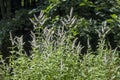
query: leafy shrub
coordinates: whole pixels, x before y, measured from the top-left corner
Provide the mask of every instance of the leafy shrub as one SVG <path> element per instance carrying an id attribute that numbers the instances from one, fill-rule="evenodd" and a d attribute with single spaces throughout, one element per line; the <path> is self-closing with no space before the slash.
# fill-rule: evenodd
<path id="1" fill-rule="evenodd" d="M 43 14 L 42 12 L 39 17 L 35 17 L 35 19 L 31 19 L 31 20 L 35 27 L 36 33 L 31 32 L 31 37 L 33 38 L 32 42 L 30 42 L 32 45 L 32 49 L 34 49 L 30 52 L 32 53 L 30 57 L 25 56 L 25 52 L 23 49 L 24 41 L 23 43 L 22 37 L 17 37 L 19 38 L 12 39 L 12 34 L 11 36 L 12 44 L 17 46 L 12 47 L 13 51 L 11 51 L 11 55 L 12 54 L 9 58 L 9 64 L 4 63 L 4 60 L 0 57 L 1 61 L 0 70 L 2 70 L 0 73 L 0 77 L 4 80 L 11 80 L 9 79 L 16 80 L 52 80 L 56 79 L 61 80 L 108 80 L 106 79 L 115 80 L 119 80 L 120 78 L 120 60 L 117 52 L 115 48 L 115 50 L 108 49 L 105 42 L 105 37 L 109 31 L 109 28 L 106 28 L 106 26 L 101 26 L 101 28 L 96 30 L 97 33 L 98 31 L 99 37 L 99 41 L 97 49 L 97 55 L 94 55 L 90 48 L 87 50 L 87 54 L 81 56 L 82 52 L 80 51 L 84 48 L 79 44 L 75 44 L 77 39 L 76 38 L 73 42 L 69 39 L 72 39 L 71 28 L 76 21 L 73 21 L 76 19 L 72 16 L 72 12 L 71 12 L 67 19 L 62 19 L 61 21 L 63 24 L 56 25 L 48 24 L 54 26 L 51 28 L 42 25 L 45 24 L 46 18 Z M 14 47 L 18 48 L 18 51 L 14 51 Z M 39 33 L 41 32 L 41 26 L 42 28 L 42 33 L 44 34 Z M 90 46 L 89 42 L 89 38 L 88 41 L 88 45 Z"/>
<path id="2" fill-rule="evenodd" d="M 35 9 L 30 12 L 32 13 L 38 12 L 42 10 L 45 12 L 47 17 L 51 17 L 51 22 L 52 24 L 55 20 L 59 22 L 61 16 L 64 17 L 66 16 L 72 6 L 74 8 L 74 12 L 73 14 L 80 20 L 77 23 L 77 27 L 73 27 L 72 32 L 74 37 L 79 36 L 80 36 L 79 39 L 83 38 L 82 39 L 84 40 L 78 40 L 81 41 L 83 43 L 85 43 L 81 45 L 87 46 L 86 40 L 88 36 L 89 36 L 91 40 L 90 43 L 91 45 L 96 46 L 98 42 L 97 43 L 98 39 L 97 34 L 95 30 L 100 28 L 98 27 L 100 27 L 102 23 L 106 22 L 107 26 L 112 30 L 107 34 L 109 35 L 106 35 L 106 39 L 110 42 L 110 45 L 112 45 L 112 48 L 115 49 L 115 47 L 118 47 L 120 43 L 119 36 L 120 38 L 119 31 L 119 9 L 120 3 L 119 5 L 119 0 L 105 0 L 107 1 L 99 0 L 47 0 L 42 3 L 44 3 L 44 7 L 43 5 L 38 5 L 38 8 Z M 96 47 L 92 49 L 95 50 L 96 48 Z M 96 41 L 95 43 L 93 42 Z M 120 50 L 119 48 L 118 50 Z"/>
<path id="3" fill-rule="evenodd" d="M 15 16 L 12 18 L 6 20 L 6 19 L 0 21 L 0 25 L 1 23 L 0 28 L 1 28 L 0 31 L 0 50 L 2 53 L 1 54 L 5 57 L 10 55 L 9 51 L 10 51 L 9 47 L 11 47 L 11 43 L 9 39 L 10 35 L 9 37 L 9 32 L 11 32 L 13 36 L 16 36 L 27 35 L 28 40 L 29 39 L 28 32 L 29 34 L 32 29 L 33 29 L 32 24 L 29 20 L 28 10 L 22 9 L 19 10 L 15 12 Z M 24 42 L 25 40 L 26 36 L 25 38 L 24 36 Z"/>

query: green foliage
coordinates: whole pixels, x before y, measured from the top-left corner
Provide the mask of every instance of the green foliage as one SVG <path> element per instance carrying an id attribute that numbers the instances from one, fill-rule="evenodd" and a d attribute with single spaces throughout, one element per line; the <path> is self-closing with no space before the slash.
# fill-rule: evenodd
<path id="1" fill-rule="evenodd" d="M 31 22 L 30 24 L 28 17 L 29 19 L 28 11 L 30 10 L 25 9 L 21 9 L 17 11 L 15 11 L 15 16 L 16 17 L 12 18 L 13 27 L 19 29 L 20 30 L 25 27 L 26 27 L 30 28 L 31 26 Z"/>
<path id="2" fill-rule="evenodd" d="M 0 23 L 0 29 L 1 27 L 0 32 L 0 47 L 1 49 L 2 41 L 5 37 L 7 37 L 9 36 L 5 34 L 10 32 L 8 31 L 11 31 L 11 27 L 10 26 L 12 25 L 11 20 L 1 20 Z"/>
<path id="3" fill-rule="evenodd" d="M 11 80 L 9 79 L 18 80 L 52 80 L 56 79 L 63 80 L 114 80 L 120 80 L 120 64 L 119 53 L 117 49 L 120 45 L 120 38 L 119 40 L 120 35 L 119 30 L 120 32 L 120 17 L 119 13 L 120 5 L 120 0 L 105 0 L 107 1 L 99 0 L 47 0 L 43 1 L 41 0 L 38 7 L 29 12 L 29 14 L 33 14 L 37 12 L 42 11 L 38 17 L 35 14 L 34 17 L 29 20 L 33 23 L 35 29 L 35 33 L 31 32 L 31 37 L 34 39 L 30 42 L 32 46 L 31 56 L 27 56 L 23 48 L 24 43 L 22 37 L 18 37 L 13 40 L 11 35 L 10 35 L 12 42 L 13 47 L 11 52 L 9 53 L 13 54 L 9 57 L 9 63 L 5 63 L 1 55 L 0 56 L 0 79 L 5 80 Z M 27 26 L 29 28 L 31 25 L 28 20 L 28 10 L 24 9 L 19 9 L 21 10 L 15 11 L 15 17 L 7 20 L 0 20 L 0 44 L 2 44 L 3 38 L 6 37 L 6 33 L 15 30 L 19 29 L 20 30 Z M 95 46 L 97 51 L 92 51 L 92 45 L 97 42 Z M 27 6 L 28 7 L 24 0 L 22 0 L 22 5 L 23 7 Z M 115 49 L 111 49 L 113 46 L 110 44 L 115 44 Z M 72 7 L 69 15 L 67 15 L 71 7 Z M 81 52 L 86 48 L 86 52 Z M 86 45 L 81 46 L 80 43 Z M 17 47 L 18 51 L 14 51 Z M 98 41 L 96 38 L 99 37 Z M 30 0 L 30 5 L 32 3 Z M 85 53 L 85 55 L 80 55 Z M 94 53 L 97 54 L 98 55 L 94 55 Z M 45 16 L 43 12 L 46 14 Z M 112 40 L 112 42 L 108 42 Z"/>
<path id="4" fill-rule="evenodd" d="M 71 8 L 72 7 L 74 8 L 73 12 L 74 12 L 73 14 L 79 19 L 78 22 L 76 22 L 77 25 L 71 29 L 72 31 L 73 36 L 76 38 L 77 35 L 77 37 L 80 36 L 85 38 L 82 40 L 87 40 L 85 39 L 89 36 L 91 39 L 95 39 L 95 41 L 98 41 L 95 38 L 97 37 L 92 35 L 99 35 L 96 32 L 96 30 L 97 28 L 98 30 L 102 23 L 107 22 L 107 26 L 112 29 L 106 37 L 110 43 L 116 46 L 117 48 L 119 45 L 119 14 L 119 6 L 120 8 L 119 0 L 105 0 L 107 1 L 99 0 L 51 0 L 43 2 L 46 5 L 39 5 L 38 8 L 34 9 L 33 12 L 33 13 L 36 12 L 43 10 L 46 14 L 46 16 L 51 17 L 51 24 L 53 20 L 54 21 L 60 22 L 60 16 L 65 17 Z M 109 35 L 112 35 L 113 39 L 114 40 L 109 39 Z M 93 43 L 92 43 L 90 44 L 95 44 Z M 32 14 L 32 11 L 31 12 Z"/>
<path id="5" fill-rule="evenodd" d="M 7 40 L 6 41 L 10 40 L 9 39 L 9 32 L 11 32 L 17 30 L 22 30 L 24 28 L 32 29 L 31 25 L 32 25 L 30 22 L 28 18 L 30 16 L 28 14 L 28 10 L 24 9 L 22 9 L 15 12 L 15 17 L 10 19 L 4 19 L 0 21 L 0 29 L 1 27 L 0 32 L 0 48 L 1 50 L 2 41 L 5 37 Z"/>
<path id="6" fill-rule="evenodd" d="M 82 52 L 80 51 L 84 48 L 79 44 L 77 45 L 75 44 L 77 39 L 75 39 L 72 43 L 71 40 L 70 41 L 72 34 L 71 35 L 72 28 L 70 28 L 76 26 L 72 24 L 78 23 L 74 16 L 72 16 L 72 8 L 70 14 L 67 18 L 60 19 L 62 24 L 54 24 L 53 27 L 51 28 L 47 27 L 48 25 L 52 25 L 53 24 L 49 24 L 43 27 L 44 24 L 47 23 L 46 19 L 41 11 L 40 15 L 38 17 L 34 16 L 35 19 L 31 20 L 33 24 L 35 27 L 36 33 L 31 32 L 31 37 L 34 39 L 30 42 L 32 46 L 33 51 L 32 49 L 31 53 L 32 53 L 30 57 L 26 56 L 24 51 L 23 48 L 24 43 L 22 37 L 17 37 L 19 38 L 12 39 L 12 35 L 9 36 L 11 36 L 12 44 L 17 46 L 12 47 L 13 50 L 11 51 L 12 55 L 9 58 L 9 63 L 4 63 L 4 61 L 0 55 L 0 63 L 1 61 L 0 70 L 0 78 L 2 78 L 2 80 L 11 80 L 9 79 L 16 80 L 57 80 L 55 79 L 62 80 L 109 80 L 107 79 L 114 80 L 119 80 L 120 78 L 120 61 L 118 53 L 116 49 L 112 50 L 107 47 L 105 41 L 105 37 L 108 33 L 110 28 L 106 28 L 106 22 L 104 22 L 100 28 L 95 31 L 100 35 L 98 35 L 100 40 L 99 41 L 97 51 L 97 55 L 94 55 L 92 51 L 88 49 L 86 54 L 81 56 Z M 89 24 L 83 23 L 84 21 L 82 18 L 79 22 L 81 22 L 81 24 L 87 25 Z M 42 31 L 43 35 L 37 31 L 41 30 L 41 26 L 42 27 Z M 14 48 L 18 48 L 18 51 L 14 51 Z M 89 44 L 89 39 L 88 42 Z"/>
<path id="7" fill-rule="evenodd" d="M 1 20 L 1 26 L 0 40 L 1 40 L 4 38 L 3 35 L 6 35 L 3 33 L 8 31 L 7 30 L 11 31 L 12 30 L 17 29 L 15 28 L 20 29 L 24 28 L 24 26 L 27 26 L 29 29 L 29 26 L 31 26 L 27 17 L 28 17 L 27 12 L 29 11 L 29 14 L 33 14 L 38 12 L 42 10 L 47 15 L 44 17 L 50 17 L 45 25 L 50 23 L 50 24 L 54 22 L 55 23 L 51 26 L 48 27 L 53 27 L 54 24 L 60 24 L 61 22 L 61 16 L 67 19 L 67 17 L 66 16 L 71 8 L 72 7 L 74 8 L 73 13 L 75 16 L 74 20 L 77 16 L 78 19 L 76 23 L 75 22 L 76 26 L 73 25 L 73 27 L 71 29 L 72 36 L 75 38 L 79 36 L 82 37 L 84 37 L 83 42 L 88 36 L 92 39 L 95 39 L 95 41 L 97 41 L 94 36 L 92 35 L 97 35 L 96 30 L 96 29 L 100 29 L 99 28 L 103 22 L 107 22 L 108 27 L 112 29 L 111 30 L 108 35 L 113 35 L 113 41 L 111 40 L 109 40 L 109 36 L 106 36 L 107 39 L 108 37 L 108 41 L 112 41 L 111 43 L 115 44 L 117 48 L 118 47 L 120 43 L 119 36 L 120 38 L 119 29 L 120 31 L 119 24 L 119 10 L 120 5 L 119 0 L 105 0 L 107 1 L 99 0 L 26 0 L 21 0 L 20 3 L 15 3 L 17 4 L 15 5 L 20 4 L 14 8 L 17 9 L 15 8 L 22 5 L 21 4 L 21 2 L 23 6 L 22 8 L 20 7 L 19 9 L 21 10 L 16 10 L 15 11 L 13 7 L 12 9 L 13 9 L 15 13 L 15 17 L 9 20 Z M 32 9 L 29 7 L 33 5 L 30 3 L 33 3 L 38 8 L 35 8 L 32 10 L 31 11 L 27 10 L 28 9 Z M 7 23 L 8 21 L 9 25 L 5 23 Z M 28 8 L 26 9 L 24 8 L 24 7 Z M 95 44 L 93 43 L 92 43 L 90 44 Z M 1 28 L 3 28 L 4 26 L 4 29 Z M 3 42 L 0 41 L 1 43 Z M 22 9 L 23 7 L 24 9 Z"/>

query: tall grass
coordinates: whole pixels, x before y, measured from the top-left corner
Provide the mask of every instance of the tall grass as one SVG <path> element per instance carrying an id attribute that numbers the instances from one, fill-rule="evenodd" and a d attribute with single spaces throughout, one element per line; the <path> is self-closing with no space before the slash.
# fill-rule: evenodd
<path id="1" fill-rule="evenodd" d="M 47 20 L 47 19 L 43 13 L 41 12 L 40 16 L 37 17 L 35 16 L 34 20 L 30 19 L 34 25 L 35 27 L 36 33 L 31 32 L 31 37 L 34 39 L 30 42 L 32 46 L 31 54 L 32 55 L 28 57 L 22 47 L 24 44 L 22 37 L 17 37 L 14 39 L 12 39 L 12 35 L 10 35 L 11 37 L 12 44 L 15 46 L 11 48 L 13 49 L 10 54 L 12 54 L 9 58 L 9 63 L 5 63 L 1 56 L 0 57 L 1 64 L 0 67 L 0 76 L 1 80 L 119 80 L 120 78 L 120 59 L 116 50 L 117 49 L 112 50 L 107 47 L 106 46 L 104 37 L 109 31 L 109 29 L 106 29 L 104 25 L 101 28 L 101 30 L 96 30 L 98 33 L 100 38 L 97 50 L 96 51 L 97 55 L 92 54 L 95 53 L 89 49 L 85 55 L 80 55 L 82 54 L 81 50 L 84 48 L 79 44 L 76 45 L 77 38 L 73 41 L 71 41 L 72 36 L 71 31 L 71 27 L 75 24 L 77 19 L 76 18 L 72 16 L 72 11 L 71 9 L 70 15 L 67 16 L 67 18 L 61 19 L 62 24 L 57 25 L 53 25 L 53 27 L 52 28 L 44 27 L 44 25 Z M 15 51 L 14 48 L 18 48 L 18 51 Z M 67 26 L 68 30 L 65 29 Z M 88 38 L 88 42 L 89 44 L 89 40 Z M 58 27 L 57 28 L 57 29 L 54 28 Z"/>

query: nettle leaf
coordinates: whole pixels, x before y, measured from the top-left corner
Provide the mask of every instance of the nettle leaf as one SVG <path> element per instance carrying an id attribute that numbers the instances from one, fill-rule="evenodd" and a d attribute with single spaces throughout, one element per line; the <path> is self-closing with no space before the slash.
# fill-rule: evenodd
<path id="1" fill-rule="evenodd" d="M 83 3 L 80 3 L 80 6 L 85 6 L 87 4 Z"/>
<path id="2" fill-rule="evenodd" d="M 93 6 L 94 5 L 92 1 L 85 0 L 78 5 L 80 6 Z"/>
<path id="3" fill-rule="evenodd" d="M 112 19 L 108 19 L 106 20 L 108 23 L 113 22 L 115 21 Z"/>
<path id="4" fill-rule="evenodd" d="M 111 16 L 113 19 L 117 19 L 117 15 L 116 14 L 112 14 Z"/>

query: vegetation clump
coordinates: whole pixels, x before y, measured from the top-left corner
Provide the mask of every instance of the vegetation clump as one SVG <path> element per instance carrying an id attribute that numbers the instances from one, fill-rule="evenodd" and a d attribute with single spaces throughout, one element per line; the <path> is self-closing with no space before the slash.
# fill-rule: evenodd
<path id="1" fill-rule="evenodd" d="M 74 29 L 78 26 L 82 24 L 83 25 L 84 24 L 86 28 L 86 30 L 89 29 L 86 25 L 88 23 L 82 23 L 86 20 L 83 18 L 77 19 L 76 17 L 72 15 L 73 9 L 74 8 L 72 8 L 69 15 L 68 14 L 66 18 L 61 18 L 52 22 L 53 23 L 45 24 L 50 20 L 46 16 L 41 10 L 41 12 L 39 16 L 34 15 L 34 17 L 29 20 L 33 23 L 35 32 L 31 32 L 32 41 L 30 41 L 30 42 L 32 46 L 32 50 L 30 51 L 31 55 L 28 57 L 25 52 L 23 48 L 24 43 L 22 35 L 21 37 L 16 37 L 14 40 L 10 34 L 10 39 L 12 43 L 13 47 L 11 47 L 11 54 L 12 54 L 9 58 L 9 63 L 5 63 L 1 55 L 0 58 L 0 64 L 1 62 L 0 69 L 0 78 L 3 80 L 57 80 L 107 80 L 119 80 L 120 78 L 120 63 L 119 52 L 116 51 L 116 49 L 112 49 L 107 46 L 108 44 L 105 38 L 111 29 L 108 27 L 106 22 L 102 23 L 101 27 L 100 28 L 95 30 L 98 35 L 99 39 L 98 38 L 98 43 L 96 51 L 93 51 L 91 47 L 90 40 L 90 36 L 86 37 L 87 41 L 87 49 L 86 54 L 82 55 L 83 53 L 84 46 L 81 45 L 81 42 L 77 42 L 78 38 L 73 37 L 78 33 L 75 33 Z M 17 48 L 18 49 L 17 51 L 13 50 Z M 95 53 L 97 54 L 95 56 L 94 52 Z M 92 21 L 87 21 L 90 22 Z"/>

